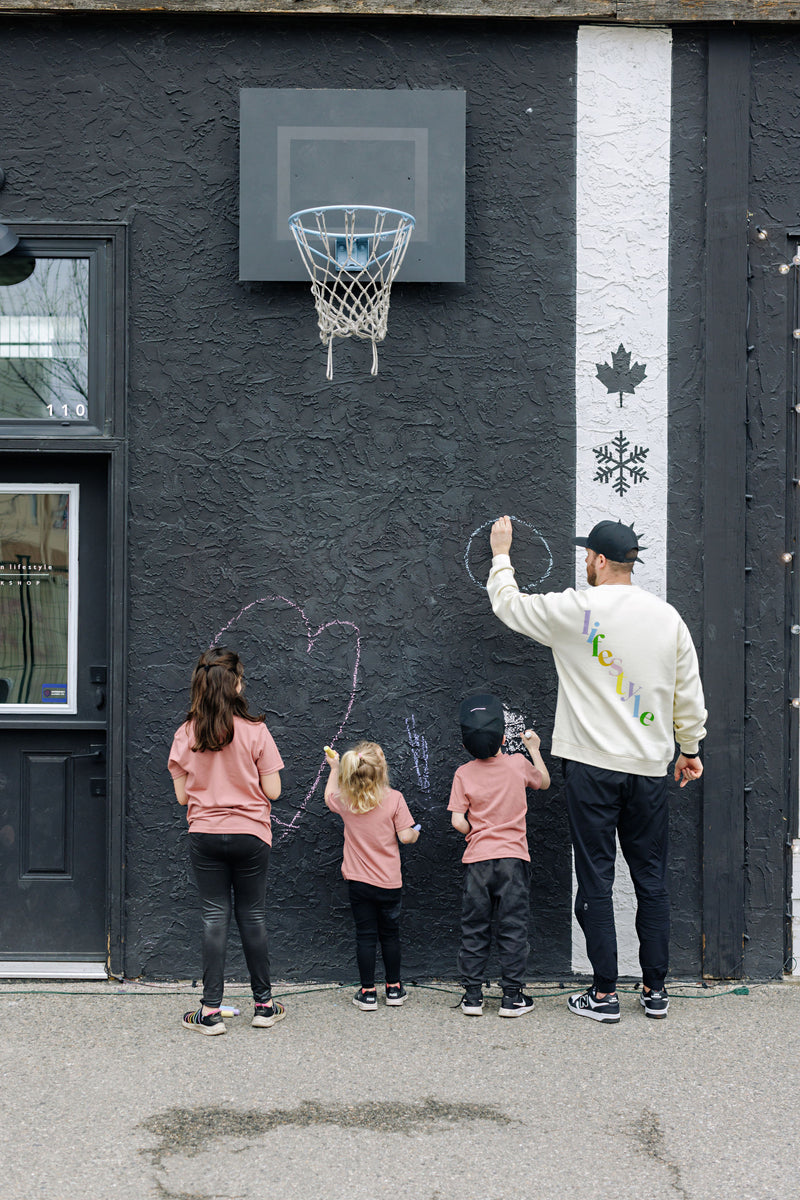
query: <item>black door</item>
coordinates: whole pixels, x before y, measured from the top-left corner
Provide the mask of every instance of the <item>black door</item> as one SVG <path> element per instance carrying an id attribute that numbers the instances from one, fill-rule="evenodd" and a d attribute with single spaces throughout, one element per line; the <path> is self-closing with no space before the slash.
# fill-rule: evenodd
<path id="1" fill-rule="evenodd" d="M 1 960 L 104 962 L 107 942 L 106 679 L 108 648 L 107 460 L 104 456 L 0 455 L 0 956 Z"/>

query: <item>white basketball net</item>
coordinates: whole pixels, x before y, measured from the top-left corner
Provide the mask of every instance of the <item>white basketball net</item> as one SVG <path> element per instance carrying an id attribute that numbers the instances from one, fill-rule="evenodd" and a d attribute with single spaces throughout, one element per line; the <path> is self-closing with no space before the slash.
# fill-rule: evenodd
<path id="1" fill-rule="evenodd" d="M 310 278 L 321 339 L 328 350 L 326 376 L 333 379 L 333 338 L 355 337 L 372 342 L 373 355 L 371 375 L 378 374 L 377 343 L 386 336 L 391 286 L 403 260 L 415 222 L 413 217 L 400 211 L 362 206 L 330 206 L 294 213 L 288 220 Z"/>

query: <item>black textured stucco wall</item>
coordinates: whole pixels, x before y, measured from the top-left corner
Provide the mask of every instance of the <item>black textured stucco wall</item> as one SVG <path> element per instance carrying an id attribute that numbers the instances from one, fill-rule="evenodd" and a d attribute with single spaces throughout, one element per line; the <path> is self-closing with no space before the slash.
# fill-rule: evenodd
<path id="1" fill-rule="evenodd" d="M 346 713 L 358 648 L 357 686 L 341 744 L 365 735 L 384 745 L 393 776 L 425 830 L 417 847 L 404 853 L 406 975 L 455 971 L 462 850 L 445 814 L 451 774 L 462 759 L 455 716 L 460 697 L 471 688 L 490 686 L 549 739 L 556 690 L 550 655 L 501 628 L 464 566 L 464 553 L 472 530 L 506 510 L 545 532 L 556 554 L 551 586 L 569 586 L 572 566 L 574 426 L 574 28 L 523 24 L 162 19 L 13 19 L 0 33 L 5 220 L 123 220 L 129 223 L 130 651 L 126 927 L 126 971 L 185 976 L 199 972 L 198 906 L 188 870 L 184 815 L 174 803 L 165 767 L 171 735 L 185 711 L 194 656 L 246 605 L 268 596 L 225 635 L 246 660 L 252 706 L 263 709 L 288 766 L 276 815 L 296 826 L 277 830 L 270 875 L 275 976 L 346 979 L 354 974 L 350 917 L 339 872 L 341 833 L 313 786 L 322 754 Z M 334 383 L 328 384 L 308 288 L 237 283 L 238 93 L 239 87 L 463 87 L 467 93 L 467 280 L 464 286 L 396 286 L 377 381 L 369 377 L 369 349 L 361 344 L 336 345 Z M 534 863 L 532 971 L 551 975 L 569 970 L 570 855 L 557 768 L 553 790 L 531 805 L 530 832 Z M 411 717 L 429 747 L 430 787 L 420 789 L 406 726 Z M 522 573 L 536 578 L 544 568 L 542 544 L 522 532 L 515 558 Z M 472 570 L 484 578 L 489 559 L 485 530 L 473 545 Z"/>

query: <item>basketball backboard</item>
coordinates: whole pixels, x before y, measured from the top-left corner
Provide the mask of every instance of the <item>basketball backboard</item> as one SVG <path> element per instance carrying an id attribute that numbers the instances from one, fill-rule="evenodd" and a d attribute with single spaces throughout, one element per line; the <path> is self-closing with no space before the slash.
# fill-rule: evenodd
<path id="1" fill-rule="evenodd" d="M 399 277 L 401 281 L 464 282 L 465 125 L 466 93 L 458 90 L 294 89 L 247 88 L 241 90 L 240 191 L 240 280 L 301 280 L 308 278 L 288 225 L 289 215 L 299 210 L 330 205 L 368 205 L 400 209 L 413 215 L 417 223 Z"/>

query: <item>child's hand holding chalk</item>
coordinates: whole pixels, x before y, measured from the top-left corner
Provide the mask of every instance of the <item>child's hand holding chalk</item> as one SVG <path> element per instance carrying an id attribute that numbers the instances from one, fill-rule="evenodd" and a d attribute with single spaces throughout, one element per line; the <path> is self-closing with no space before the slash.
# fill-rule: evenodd
<path id="1" fill-rule="evenodd" d="M 339 759 L 339 754 L 329 746 L 325 744 L 324 748 L 324 752 L 330 766 L 338 763 Z"/>
<path id="2" fill-rule="evenodd" d="M 526 743 L 529 748 L 539 749 L 540 745 L 540 736 L 533 730 L 529 729 L 524 732 L 523 737 Z"/>

